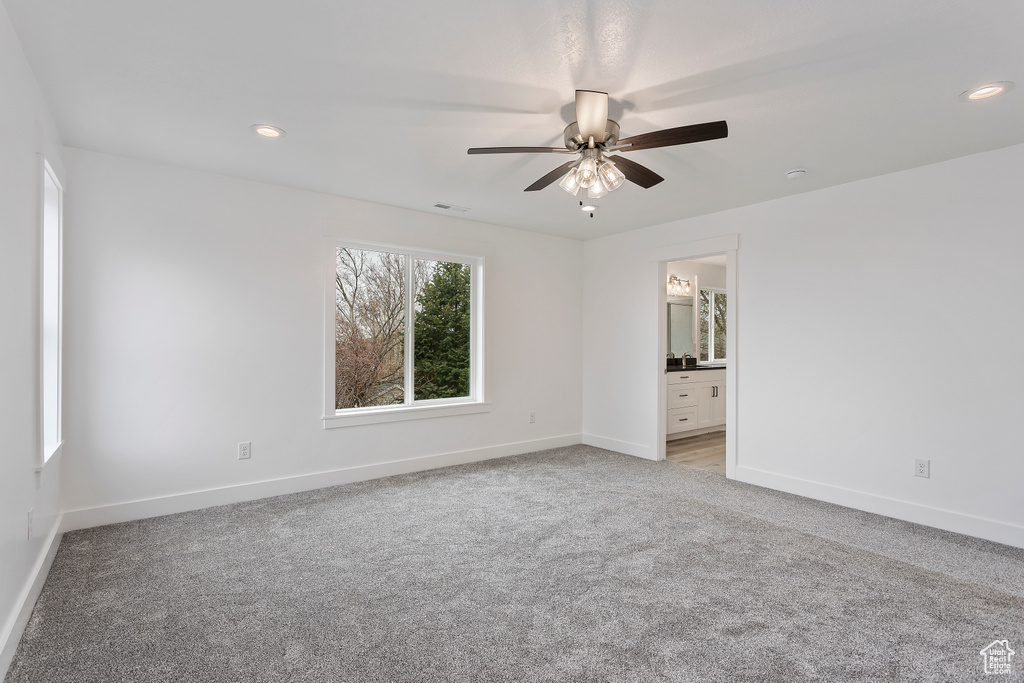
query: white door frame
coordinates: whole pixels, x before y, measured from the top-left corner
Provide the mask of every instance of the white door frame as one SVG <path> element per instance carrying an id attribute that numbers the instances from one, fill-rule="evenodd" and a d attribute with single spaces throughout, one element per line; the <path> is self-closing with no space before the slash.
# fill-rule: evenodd
<path id="1" fill-rule="evenodd" d="M 727 313 L 726 380 L 726 478 L 734 478 L 738 464 L 737 433 L 737 405 L 738 339 L 736 285 L 737 281 L 736 266 L 739 241 L 738 234 L 721 236 L 657 247 L 651 253 L 651 273 L 656 273 L 658 285 L 655 289 L 657 300 L 657 356 L 652 370 L 658 374 L 657 386 L 659 387 L 656 443 L 657 447 L 657 460 L 664 460 L 666 456 L 666 404 L 667 378 L 665 369 L 667 352 L 667 322 L 665 314 L 667 299 L 667 263 L 675 261 L 686 260 L 725 253 L 726 257 L 726 292 L 728 299 Z"/>

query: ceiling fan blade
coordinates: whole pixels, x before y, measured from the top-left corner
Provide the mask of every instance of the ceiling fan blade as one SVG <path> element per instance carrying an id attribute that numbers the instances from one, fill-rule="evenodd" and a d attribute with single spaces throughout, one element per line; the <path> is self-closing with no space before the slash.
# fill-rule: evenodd
<path id="1" fill-rule="evenodd" d="M 567 173 L 571 167 L 578 163 L 578 160 L 573 160 L 562 165 L 540 178 L 524 190 L 525 192 L 536 191 L 543 189 L 551 184 Z"/>
<path id="2" fill-rule="evenodd" d="M 718 121 L 706 123 L 677 127 L 634 136 L 619 140 L 613 148 L 623 152 L 685 144 L 728 137 L 728 127 L 726 121 Z"/>
<path id="3" fill-rule="evenodd" d="M 580 133 L 586 142 L 592 135 L 597 142 L 604 142 L 608 116 L 608 94 L 603 92 L 583 90 L 576 90 L 576 115 Z"/>
<path id="4" fill-rule="evenodd" d="M 544 147 L 490 147 L 486 148 L 471 148 L 466 152 L 471 155 L 482 154 L 521 153 L 552 153 L 575 154 L 576 152 L 563 147 L 562 148 Z"/>
<path id="5" fill-rule="evenodd" d="M 647 189 L 663 181 L 665 179 L 646 167 L 621 156 L 611 156 L 607 158 L 612 161 L 622 172 L 628 180 L 640 186 L 645 189 Z"/>

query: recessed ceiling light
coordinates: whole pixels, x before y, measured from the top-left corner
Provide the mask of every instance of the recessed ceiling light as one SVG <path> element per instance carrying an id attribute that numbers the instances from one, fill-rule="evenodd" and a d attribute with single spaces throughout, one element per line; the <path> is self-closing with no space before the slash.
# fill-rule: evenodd
<path id="1" fill-rule="evenodd" d="M 795 180 L 803 178 L 807 172 L 805 169 L 794 169 L 786 172 L 786 178 L 789 180 Z"/>
<path id="2" fill-rule="evenodd" d="M 990 83 L 974 88 L 968 90 L 961 94 L 960 98 L 966 101 L 988 99 L 1009 91 L 1013 87 L 1014 83 L 1007 81 L 999 81 Z"/>
<path id="3" fill-rule="evenodd" d="M 280 128 L 267 124 L 255 124 L 249 127 L 252 131 L 261 136 L 271 138 L 275 138 L 284 137 L 286 134 L 284 130 Z"/>

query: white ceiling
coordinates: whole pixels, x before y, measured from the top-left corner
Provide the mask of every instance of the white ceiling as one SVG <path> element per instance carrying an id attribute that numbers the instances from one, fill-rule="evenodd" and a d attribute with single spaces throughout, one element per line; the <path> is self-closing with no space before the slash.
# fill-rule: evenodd
<path id="1" fill-rule="evenodd" d="M 715 0 L 490 0 L 374 1 L 298 0 L 286 3 L 247 0 L 3 0 L 68 145 L 428 211 L 436 201 L 471 207 L 465 218 L 584 239 L 729 208 L 1024 142 L 1024 3 L 1019 0 Z M 468 146 L 559 145 L 576 88 L 607 90 L 624 136 L 687 124 L 726 119 L 730 138 L 685 146 L 635 152 L 629 156 L 667 178 L 649 191 L 630 184 L 602 199 L 594 220 L 577 211 L 578 202 L 555 186 L 527 194 L 522 189 L 567 159 L 559 155 L 467 156 Z M 994 80 L 1018 81 L 1021 86 L 993 100 L 964 104 L 957 96 L 966 88 Z M 284 139 L 262 140 L 248 130 L 253 123 L 272 123 L 288 131 Z M 801 181 L 786 181 L 785 172 L 799 166 L 809 171 Z"/>

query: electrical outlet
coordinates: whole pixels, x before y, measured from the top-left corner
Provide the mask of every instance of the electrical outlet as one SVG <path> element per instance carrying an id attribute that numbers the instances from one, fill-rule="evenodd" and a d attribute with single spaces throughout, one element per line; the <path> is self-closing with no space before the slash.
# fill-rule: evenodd
<path id="1" fill-rule="evenodd" d="M 930 478 L 930 460 L 926 459 L 915 459 L 915 466 L 914 473 L 916 477 Z"/>
<path id="2" fill-rule="evenodd" d="M 34 510 L 30 509 L 27 514 L 27 539 L 30 540 L 33 538 L 33 514 Z"/>
<path id="3" fill-rule="evenodd" d="M 239 460 L 250 459 L 251 455 L 251 442 L 240 442 L 238 445 L 238 452 L 237 456 Z"/>
<path id="4" fill-rule="evenodd" d="M 535 421 L 535 412 L 531 411 L 529 414 L 529 423 L 534 425 Z"/>

